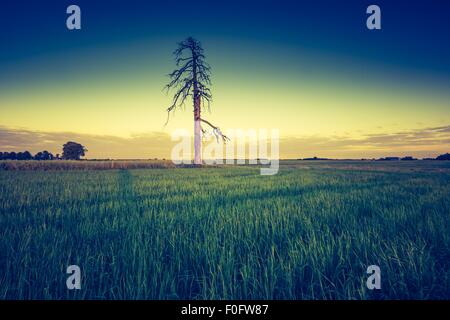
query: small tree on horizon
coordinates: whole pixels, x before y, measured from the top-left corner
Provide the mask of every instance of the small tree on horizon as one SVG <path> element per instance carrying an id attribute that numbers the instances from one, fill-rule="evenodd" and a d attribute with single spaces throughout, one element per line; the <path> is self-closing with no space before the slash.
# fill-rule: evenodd
<path id="1" fill-rule="evenodd" d="M 168 91 L 171 89 L 176 89 L 171 105 L 167 109 L 168 115 L 166 125 L 169 120 L 170 113 L 176 110 L 176 108 L 184 105 L 185 101 L 188 97 L 192 97 L 194 118 L 194 164 L 198 165 L 202 164 L 202 133 L 206 133 L 202 126 L 202 122 L 212 128 L 213 132 L 217 139 L 221 138 L 225 142 L 230 139 L 221 133 L 220 128 L 201 117 L 202 107 L 207 106 L 209 111 L 212 98 L 210 88 L 211 82 L 210 78 L 211 68 L 206 62 L 204 52 L 200 42 L 192 37 L 189 37 L 178 44 L 178 48 L 173 52 L 177 68 L 169 76 L 172 81 L 164 87 Z"/>
<path id="2" fill-rule="evenodd" d="M 85 154 L 88 150 L 82 145 L 78 143 L 70 141 L 63 145 L 63 149 L 62 158 L 66 160 L 80 160 L 80 157 L 85 156 Z"/>

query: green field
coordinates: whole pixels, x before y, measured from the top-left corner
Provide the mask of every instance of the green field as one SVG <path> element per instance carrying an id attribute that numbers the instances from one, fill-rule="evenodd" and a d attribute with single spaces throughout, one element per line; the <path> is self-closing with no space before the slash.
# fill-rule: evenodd
<path id="1" fill-rule="evenodd" d="M 257 167 L 188 168 L 68 171 L 0 171 L 0 299 L 381 299 L 450 299 L 450 162 L 422 161 L 389 163 L 371 162 L 323 162 L 285 161 L 276 176 L 260 176 Z M 66 267 L 72 264 L 80 265 L 82 274 L 82 290 L 66 289 Z M 368 290 L 366 286 L 366 267 L 377 264 L 381 269 L 381 290 Z"/>

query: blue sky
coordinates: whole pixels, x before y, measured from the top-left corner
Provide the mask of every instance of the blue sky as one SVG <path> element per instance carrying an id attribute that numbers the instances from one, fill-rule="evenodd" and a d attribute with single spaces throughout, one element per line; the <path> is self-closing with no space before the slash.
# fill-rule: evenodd
<path id="1" fill-rule="evenodd" d="M 356 141 L 370 135 L 391 135 L 443 127 L 450 123 L 449 89 L 450 77 L 450 1 L 416 1 L 330 1 L 263 1 L 196 1 L 195 5 L 185 1 L 82 1 L 44 0 L 38 1 L 2 1 L 0 15 L 0 126 L 8 129 L 55 133 L 62 132 L 124 138 L 151 133 L 163 134 L 164 110 L 171 99 L 160 92 L 174 66 L 171 54 L 178 42 L 191 35 L 201 40 L 213 70 L 213 111 L 210 117 L 224 127 L 276 127 L 282 129 L 281 137 L 301 139 L 340 139 Z M 69 32 L 66 27 L 66 7 L 71 4 L 80 5 L 82 14 L 82 30 Z M 382 14 L 382 30 L 371 31 L 366 28 L 366 7 L 371 4 L 380 5 Z M 180 113 L 166 131 L 182 126 L 191 128 L 191 112 Z M 330 156 L 364 155 L 368 145 L 362 142 L 360 150 L 331 151 Z M 438 139 L 436 147 L 420 150 L 422 155 L 443 151 L 446 140 Z M 417 152 L 417 144 L 403 146 L 402 152 Z M 395 148 L 381 150 L 378 145 L 376 153 L 397 152 Z M 8 149 L 19 148 L 10 137 Z M 291 146 L 301 153 L 313 151 Z M 73 121 L 65 122 L 69 114 Z"/>

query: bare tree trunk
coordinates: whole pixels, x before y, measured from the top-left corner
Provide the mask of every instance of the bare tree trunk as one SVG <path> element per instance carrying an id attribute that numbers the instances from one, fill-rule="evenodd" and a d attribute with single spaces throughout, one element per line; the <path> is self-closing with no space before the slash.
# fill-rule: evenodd
<path id="1" fill-rule="evenodd" d="M 202 163 L 202 146 L 201 129 L 200 120 L 195 120 L 194 123 L 194 153 L 195 151 L 194 158 L 194 164 L 199 165 L 203 164 Z"/>
<path id="2" fill-rule="evenodd" d="M 194 164 L 198 165 L 202 165 L 202 142 L 201 117 L 201 99 L 199 92 L 198 93 L 197 72 L 196 57 L 193 51 L 193 75 L 194 97 Z"/>
<path id="3" fill-rule="evenodd" d="M 202 163 L 202 143 L 200 113 L 200 97 L 198 97 L 194 99 L 194 164 L 199 165 L 203 164 Z"/>

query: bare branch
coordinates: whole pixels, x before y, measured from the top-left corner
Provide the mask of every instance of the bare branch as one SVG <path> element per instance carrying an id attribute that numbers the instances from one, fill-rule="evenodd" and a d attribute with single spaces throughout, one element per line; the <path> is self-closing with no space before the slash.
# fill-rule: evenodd
<path id="1" fill-rule="evenodd" d="M 166 124 L 167 125 L 170 116 L 170 112 L 174 112 L 177 107 L 183 106 L 187 97 L 192 96 L 195 104 L 196 99 L 200 98 L 200 105 L 198 109 L 194 111 L 194 117 L 199 117 L 202 108 L 207 107 L 209 112 L 212 99 L 211 91 L 209 87 L 211 84 L 210 73 L 211 75 L 211 66 L 204 60 L 206 59 L 200 42 L 190 37 L 178 43 L 178 47 L 174 50 L 175 62 L 178 68 L 169 75 L 170 79 L 170 83 L 165 86 L 167 93 L 171 89 L 178 88 L 174 96 L 171 105 L 167 109 L 168 114 Z M 201 122 L 205 123 L 212 128 L 218 142 L 221 137 L 224 143 L 230 140 L 227 136 L 223 135 L 219 127 L 215 126 L 205 119 L 199 118 Z M 204 127 L 200 130 L 205 133 Z"/>
<path id="2" fill-rule="evenodd" d="M 189 81 L 186 81 L 183 87 L 177 91 L 177 92 L 174 96 L 171 106 L 170 105 L 167 109 L 168 115 L 165 125 L 166 126 L 169 120 L 170 112 L 174 110 L 177 106 L 179 106 L 183 105 L 186 99 L 190 94 L 190 90 L 192 85 L 192 80 L 187 80 Z M 181 97 L 181 101 L 179 102 L 180 97 Z"/>
<path id="3" fill-rule="evenodd" d="M 208 121 L 204 119 L 200 118 L 199 120 L 209 125 L 213 130 L 213 132 L 216 137 L 217 143 L 220 136 L 220 138 L 221 138 L 224 143 L 231 140 L 228 137 L 221 132 L 220 128 L 214 125 Z"/>
<path id="4" fill-rule="evenodd" d="M 183 66 L 183 67 L 172 72 L 169 76 L 172 80 L 165 88 L 168 90 L 173 87 L 177 86 L 177 85 L 181 83 L 179 81 L 182 76 L 185 75 L 186 71 L 192 71 L 192 69 L 188 69 L 192 66 L 193 61 L 192 60 L 188 62 Z"/>

